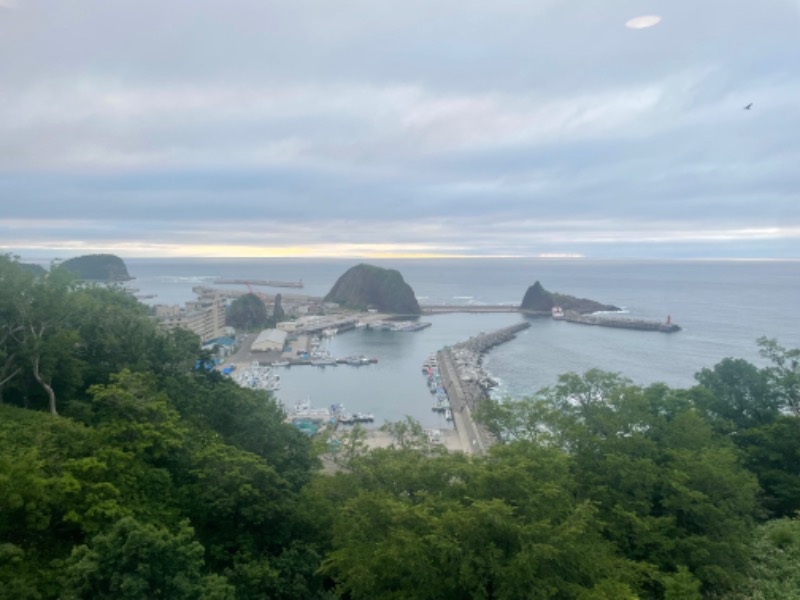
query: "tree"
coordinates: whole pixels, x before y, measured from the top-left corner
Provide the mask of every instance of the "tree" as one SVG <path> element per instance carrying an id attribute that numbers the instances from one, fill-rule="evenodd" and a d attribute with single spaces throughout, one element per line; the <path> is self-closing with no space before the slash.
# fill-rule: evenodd
<path id="1" fill-rule="evenodd" d="M 387 422 L 381 426 L 381 431 L 389 433 L 393 440 L 392 444 L 398 448 L 424 450 L 431 450 L 432 446 L 424 430 L 419 422 L 407 416 L 405 420 L 394 422 Z"/>
<path id="2" fill-rule="evenodd" d="M 73 293 L 74 313 L 73 322 L 81 337 L 75 353 L 87 364 L 85 371 L 86 385 L 107 383 L 111 374 L 127 369 L 134 371 L 158 371 L 159 365 L 153 355 L 155 338 L 167 334 L 157 329 L 158 325 L 148 316 L 147 308 L 121 289 L 111 289 L 101 286 L 93 285 L 79 288 Z"/>
<path id="3" fill-rule="evenodd" d="M 662 580 L 665 587 L 664 600 L 702 600 L 701 587 L 701 583 L 697 578 L 693 576 L 685 566 L 680 565 L 676 573 L 665 575 Z"/>
<path id="4" fill-rule="evenodd" d="M 283 321 L 285 318 L 285 313 L 282 307 L 282 297 L 280 293 L 275 295 L 273 310 L 272 315 L 272 322 L 277 323 Z"/>
<path id="5" fill-rule="evenodd" d="M 268 554 L 278 553 L 292 538 L 292 507 L 293 495 L 287 482 L 271 467 L 255 455 L 206 438 L 200 447 L 192 447 L 186 480 L 181 487 L 181 502 L 183 510 L 198 530 L 198 537 L 206 548 L 208 564 L 215 568 L 230 568 L 237 555 L 249 562 Z"/>
<path id="6" fill-rule="evenodd" d="M 206 577 L 203 572 L 203 547 L 194 539 L 193 530 L 184 521 L 173 532 L 164 527 L 142 523 L 130 517 L 119 520 L 107 533 L 97 534 L 89 544 L 77 547 L 68 560 L 64 581 L 63 599 L 118 600 L 152 598 L 162 598 L 172 600 L 234 600 L 234 589 L 220 576 Z"/>
<path id="7" fill-rule="evenodd" d="M 772 517 L 790 517 L 800 511 L 800 417 L 792 415 L 782 415 L 772 423 L 748 430 L 735 437 L 736 443 L 742 449 L 745 456 L 745 465 L 758 477 L 763 493 L 762 503 Z"/>
<path id="8" fill-rule="evenodd" d="M 690 391 L 695 404 L 707 414 L 718 431 L 728 434 L 733 441 L 744 453 L 746 466 L 757 476 L 763 491 L 762 501 L 764 507 L 772 516 L 791 516 L 800 506 L 800 416 L 798 395 L 800 391 L 800 350 L 789 350 L 766 338 L 759 338 L 760 353 L 772 362 L 770 366 L 760 369 L 743 360 L 725 359 L 711 369 L 704 369 L 696 376 L 702 386 Z"/>
<path id="9" fill-rule="evenodd" d="M 311 452 L 311 440 L 290 424 L 285 422 L 285 413 L 272 397 L 265 398 L 265 393 L 242 388 L 229 379 L 212 380 L 198 373 L 170 377 L 163 382 L 162 388 L 185 420 L 203 430 L 207 429 L 220 435 L 225 443 L 255 454 L 263 459 L 291 484 L 296 491 L 309 480 L 310 474 L 320 465 Z"/>
<path id="10" fill-rule="evenodd" d="M 23 316 L 23 308 L 31 294 L 34 278 L 32 274 L 21 269 L 18 262 L 8 255 L 0 255 L 0 405 L 3 401 L 3 390 L 5 385 L 19 375 L 23 368 L 20 359 L 22 349 L 20 341 L 23 336 L 24 329 Z"/>
<path id="11" fill-rule="evenodd" d="M 22 356 L 32 376 L 47 396 L 49 410 L 53 416 L 57 414 L 56 382 L 61 383 L 65 392 L 77 389 L 82 381 L 83 363 L 76 357 L 75 350 L 79 337 L 72 325 L 73 314 L 70 294 L 74 285 L 74 277 L 65 270 L 53 269 L 45 276 L 38 278 L 30 289 L 30 296 L 20 299 L 21 328 L 19 334 Z"/>
<path id="12" fill-rule="evenodd" d="M 267 311 L 263 301 L 254 294 L 246 294 L 234 300 L 228 309 L 226 317 L 226 323 L 238 329 L 250 329 L 264 327 L 268 322 Z"/>
<path id="13" fill-rule="evenodd" d="M 695 377 L 700 384 L 711 391 L 710 395 L 698 397 L 698 406 L 707 412 L 712 419 L 716 419 L 722 431 L 738 431 L 768 423 L 778 416 L 780 407 L 774 386 L 770 385 L 765 373 L 750 363 L 740 359 L 725 358 L 711 369 L 702 369 Z"/>
<path id="14" fill-rule="evenodd" d="M 692 406 L 692 396 L 660 385 L 642 389 L 617 376 L 590 371 L 583 378 L 572 374 L 560 377 L 557 387 L 541 391 L 537 399 L 510 403 L 506 409 L 490 409 L 484 413 L 495 420 L 489 424 L 494 431 L 513 432 L 515 437 L 563 450 L 570 458 L 578 498 L 592 503 L 598 510 L 598 519 L 605 524 L 605 534 L 630 561 L 653 563 L 662 573 L 674 573 L 683 565 L 708 587 L 728 587 L 736 581 L 746 561 L 746 542 L 756 510 L 756 481 L 740 465 L 737 452 L 728 438 L 717 434 Z M 657 577 L 650 585 L 659 586 Z"/>
<path id="15" fill-rule="evenodd" d="M 574 498 L 574 483 L 563 453 L 527 445 L 516 445 L 499 449 L 486 459 L 470 460 L 460 455 L 428 455 L 408 448 L 376 450 L 359 460 L 358 470 L 336 476 L 326 491 L 339 507 L 333 514 L 333 547 L 323 562 L 322 571 L 337 582 L 337 593 L 352 598 L 499 598 L 633 598 L 639 575 L 637 566 L 616 555 L 612 544 L 602 539 L 602 526 L 592 505 Z"/>
<path id="16" fill-rule="evenodd" d="M 746 572 L 747 580 L 732 592 L 723 597 L 727 600 L 800 600 L 800 520 L 785 518 L 770 521 L 763 524 L 757 529 L 751 543 L 751 562 Z"/>
<path id="17" fill-rule="evenodd" d="M 787 349 L 779 345 L 776 340 L 763 337 L 758 340 L 761 355 L 770 360 L 773 364 L 765 370 L 765 374 L 771 388 L 777 395 L 780 408 L 800 418 L 800 349 Z"/>

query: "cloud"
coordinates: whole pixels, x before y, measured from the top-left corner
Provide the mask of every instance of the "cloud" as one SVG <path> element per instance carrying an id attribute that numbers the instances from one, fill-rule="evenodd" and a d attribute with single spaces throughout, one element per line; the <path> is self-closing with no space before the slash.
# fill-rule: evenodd
<path id="1" fill-rule="evenodd" d="M 720 12 L 711 5 L 662 6 L 663 25 L 637 36 L 620 26 L 643 9 L 638 1 L 622 0 L 611 8 L 587 1 L 395 2 L 297 0 L 291 3 L 226 2 L 110 3 L 76 0 L 70 3 L 25 3 L 24 10 L 8 11 L 0 21 L 0 197 L 3 206 L 2 239 L 20 248 L 118 248 L 130 253 L 262 252 L 387 253 L 392 245 L 401 253 L 492 254 L 722 252 L 790 253 L 800 223 L 797 130 L 800 126 L 800 66 L 790 58 L 797 39 L 793 5 L 742 5 Z"/>
<path id="2" fill-rule="evenodd" d="M 662 19 L 660 16 L 654 15 L 649 15 L 647 16 L 642 16 L 630 19 L 624 24 L 631 29 L 644 29 L 652 27 L 660 23 Z"/>

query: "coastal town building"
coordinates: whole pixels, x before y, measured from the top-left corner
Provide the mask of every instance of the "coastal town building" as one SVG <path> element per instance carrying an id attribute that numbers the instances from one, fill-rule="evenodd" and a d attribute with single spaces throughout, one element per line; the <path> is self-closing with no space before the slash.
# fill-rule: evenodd
<path id="1" fill-rule="evenodd" d="M 223 336 L 206 341 L 202 346 L 201 349 L 213 352 L 218 359 L 223 359 L 233 354 L 237 348 L 236 338 L 231 336 Z"/>
<path id="2" fill-rule="evenodd" d="M 251 346 L 251 351 L 257 352 L 282 351 L 286 342 L 288 332 L 277 329 L 268 329 L 262 331 Z"/>
<path id="3" fill-rule="evenodd" d="M 215 338 L 221 337 L 226 333 L 225 324 L 225 306 L 221 297 L 215 296 L 214 298 L 186 303 L 184 307 L 177 305 L 156 305 L 154 309 L 156 318 L 162 326 L 168 329 L 183 328 L 192 331 L 198 335 L 204 343 Z"/>
<path id="4" fill-rule="evenodd" d="M 276 328 L 282 331 L 289 333 L 294 333 L 298 328 L 298 321 L 282 321 L 276 324 Z"/>

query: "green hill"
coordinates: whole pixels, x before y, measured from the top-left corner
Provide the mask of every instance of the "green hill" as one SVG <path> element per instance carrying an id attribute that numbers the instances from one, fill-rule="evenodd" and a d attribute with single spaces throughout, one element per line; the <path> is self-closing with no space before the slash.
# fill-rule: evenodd
<path id="1" fill-rule="evenodd" d="M 538 280 L 535 284 L 529 287 L 523 299 L 521 306 L 523 310 L 542 312 L 549 312 L 555 306 L 560 306 L 562 309 L 575 311 L 581 314 L 602 311 L 620 311 L 619 307 L 603 304 L 595 301 L 549 291 L 545 290 Z"/>
<path id="2" fill-rule="evenodd" d="M 126 266 L 122 259 L 114 255 L 108 254 L 96 254 L 92 255 L 86 255 L 66 260 L 60 264 L 60 267 L 75 273 L 80 279 L 98 281 L 127 281 L 131 279 Z"/>
<path id="3" fill-rule="evenodd" d="M 397 314 L 419 314 L 421 310 L 412 289 L 404 280 L 401 274 L 397 271 L 364 264 L 360 264 L 350 269 L 339 278 L 331 290 L 325 297 L 325 301 L 338 303 L 344 307 L 362 311 L 372 308 L 382 312 Z"/>

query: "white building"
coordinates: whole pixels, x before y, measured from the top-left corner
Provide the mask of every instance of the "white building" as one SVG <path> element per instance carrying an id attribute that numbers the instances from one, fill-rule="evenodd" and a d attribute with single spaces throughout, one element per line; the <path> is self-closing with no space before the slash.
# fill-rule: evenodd
<path id="1" fill-rule="evenodd" d="M 282 351 L 286 342 L 288 332 L 276 329 L 268 329 L 262 331 L 251 346 L 251 351 L 257 352 L 278 351 Z"/>
<path id="2" fill-rule="evenodd" d="M 207 302 L 187 302 L 184 309 L 177 305 L 172 306 L 160 305 L 155 306 L 155 314 L 160 324 L 168 329 L 181 328 L 187 329 L 197 334 L 203 342 L 223 336 L 225 332 L 225 308 L 222 298 L 218 296 Z"/>
<path id="3" fill-rule="evenodd" d="M 276 327 L 280 330 L 288 333 L 292 333 L 296 331 L 298 327 L 297 326 L 297 322 L 293 321 L 284 321 L 277 323 Z"/>

